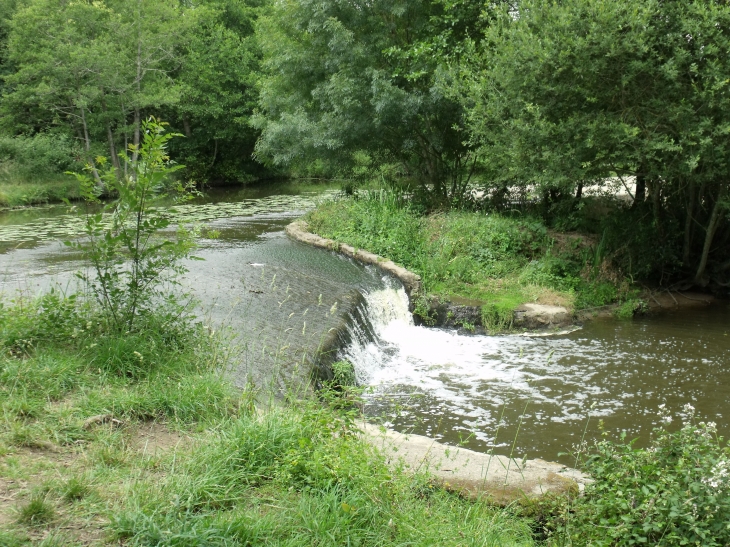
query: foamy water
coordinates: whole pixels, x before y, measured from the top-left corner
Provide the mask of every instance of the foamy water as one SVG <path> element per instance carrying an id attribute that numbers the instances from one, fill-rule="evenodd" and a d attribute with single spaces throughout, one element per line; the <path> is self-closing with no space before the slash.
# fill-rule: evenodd
<path id="1" fill-rule="evenodd" d="M 729 404 L 713 404 L 698 384 L 705 385 L 707 375 L 723 374 L 714 365 L 728 349 L 709 343 L 664 319 L 622 322 L 591 322 L 586 329 L 544 336 L 505 335 L 501 336 L 461 335 L 452 330 L 415 326 L 408 310 L 408 298 L 399 283 L 385 280 L 386 288 L 365 293 L 367 325 L 351 326 L 352 343 L 340 351 L 339 358 L 353 362 L 359 384 L 368 387 L 366 410 L 372 417 L 400 430 L 429 435 L 446 442 L 466 442 L 471 448 L 557 459 L 560 452 L 569 452 L 584 434 L 596 438 L 599 419 L 617 434 L 619 429 L 646 434 L 658 423 L 656 409 L 662 403 L 678 408 L 691 401 L 705 418 L 721 422 Z M 712 389 L 726 394 L 728 388 L 724 375 Z M 716 338 L 708 328 L 704 334 Z"/>

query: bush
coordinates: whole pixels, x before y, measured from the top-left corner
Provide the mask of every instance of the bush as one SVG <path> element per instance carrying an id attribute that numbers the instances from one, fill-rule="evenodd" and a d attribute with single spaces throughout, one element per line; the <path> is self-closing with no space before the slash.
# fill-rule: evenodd
<path id="1" fill-rule="evenodd" d="M 0 137 L 0 163 L 16 176 L 26 180 L 31 180 L 45 177 L 56 174 L 61 174 L 68 170 L 81 167 L 77 159 L 81 154 L 79 149 L 68 136 L 61 134 L 41 133 L 31 136 Z"/>
<path id="2" fill-rule="evenodd" d="M 557 538 L 570 545 L 614 546 L 651 545 L 665 546 L 698 545 L 705 547 L 726 546 L 730 543 L 730 448 L 717 434 L 715 423 L 695 422 L 691 405 L 685 405 L 682 417 L 684 424 L 678 431 L 670 432 L 664 426 L 656 428 L 650 446 L 645 449 L 635 449 L 632 442 L 614 443 L 606 440 L 595 443 L 594 451 L 585 463 L 585 469 L 596 481 L 586 489 L 585 496 L 578 499 L 552 523 Z M 672 421 L 665 413 L 662 417 L 665 424 Z"/>

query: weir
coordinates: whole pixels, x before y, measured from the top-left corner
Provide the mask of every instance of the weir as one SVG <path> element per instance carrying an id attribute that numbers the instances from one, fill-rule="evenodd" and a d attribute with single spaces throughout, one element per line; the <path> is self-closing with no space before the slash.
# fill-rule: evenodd
<path id="1" fill-rule="evenodd" d="M 384 288 L 364 291 L 362 302 L 355 310 L 346 326 L 346 335 L 342 338 L 346 343 L 341 345 L 336 355 L 337 360 L 348 360 L 353 366 L 358 385 L 368 385 L 374 377 L 376 371 L 389 364 L 390 359 L 398 350 L 398 345 L 389 334 L 396 328 L 404 329 L 413 326 L 413 319 L 409 309 L 408 297 L 402 285 L 397 281 L 389 277 L 384 277 Z"/>
<path id="2" fill-rule="evenodd" d="M 571 467 L 575 462 L 560 456 L 582 440 L 600 438 L 599 419 L 612 436 L 624 430 L 629 438 L 647 439 L 659 421 L 658 406 L 679 410 L 688 402 L 697 408 L 697 420 L 717 422 L 719 435 L 730 435 L 730 329 L 730 307 L 725 304 L 624 321 L 609 319 L 587 321 L 581 330 L 539 337 L 515 333 L 497 336 L 471 335 L 455 330 L 414 325 L 405 292 L 398 280 L 380 270 L 384 262 L 374 258 L 365 267 L 359 261 L 364 251 L 352 250 L 357 262 L 335 252 L 290 240 L 283 230 L 314 204 L 316 195 L 283 196 L 270 189 L 263 195 L 252 190 L 214 193 L 177 209 L 180 221 L 203 222 L 220 236 L 201 239 L 196 255 L 206 260 L 190 262 L 182 284 L 199 300 L 201 321 L 236 334 L 230 374 L 237 385 L 287 389 L 293 383 L 309 381 L 315 351 L 322 350 L 320 377 L 325 377 L 332 360 L 346 359 L 354 365 L 357 382 L 366 388 L 364 409 L 369 418 L 403 432 L 410 432 L 478 451 L 562 461 Z M 57 285 L 72 287 L 74 272 L 84 267 L 78 256 L 56 241 L 74 236 L 84 217 L 64 206 L 6 213 L 0 231 L 0 291 L 11 297 L 17 289 L 30 296 Z"/>

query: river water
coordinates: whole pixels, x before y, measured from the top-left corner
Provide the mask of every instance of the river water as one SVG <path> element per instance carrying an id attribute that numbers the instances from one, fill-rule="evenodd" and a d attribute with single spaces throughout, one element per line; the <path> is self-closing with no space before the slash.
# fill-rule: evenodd
<path id="1" fill-rule="evenodd" d="M 730 307 L 726 304 L 626 321 L 603 319 L 587 322 L 581 329 L 552 336 L 468 336 L 451 331 L 414 326 L 407 309 L 407 296 L 398 282 L 340 256 L 291 241 L 283 233 L 284 226 L 334 191 L 328 187 L 266 187 L 212 192 L 204 198 L 176 207 L 175 218 L 183 222 L 198 222 L 221 233 L 218 238 L 201 238 L 197 255 L 205 260 L 189 262 L 184 282 L 198 299 L 201 318 L 218 328 L 226 328 L 235 348 L 230 358 L 232 378 L 241 386 L 250 382 L 264 390 L 271 386 L 280 391 L 296 387 L 307 375 L 313 354 L 331 329 L 348 329 L 347 341 L 338 354 L 354 363 L 359 382 L 366 387 L 366 411 L 371 418 L 401 431 L 410 431 L 477 450 L 571 462 L 566 453 L 583 438 L 598 438 L 600 422 L 611 437 L 624 430 L 642 444 L 659 421 L 659 405 L 678 411 L 688 402 L 696 408 L 698 419 L 717 422 L 721 435 L 730 435 Z M 75 237 L 83 220 L 80 211 L 58 206 L 0 214 L 0 288 L 8 298 L 18 291 L 35 294 L 56 284 L 73 290 L 74 272 L 85 267 L 78 257 L 58 240 Z"/>

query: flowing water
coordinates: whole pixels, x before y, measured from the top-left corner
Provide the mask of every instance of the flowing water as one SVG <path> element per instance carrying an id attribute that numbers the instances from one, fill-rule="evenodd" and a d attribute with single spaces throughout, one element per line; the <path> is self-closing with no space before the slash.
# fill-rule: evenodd
<path id="1" fill-rule="evenodd" d="M 721 435 L 730 436 L 730 307 L 726 304 L 627 321 L 597 320 L 586 323 L 582 329 L 549 336 L 462 336 L 452 331 L 414 326 L 404 290 L 398 282 L 340 256 L 288 240 L 282 228 L 332 191 L 326 188 L 285 189 L 270 187 L 218 192 L 165 213 L 182 222 L 198 222 L 221 233 L 217 239 L 202 238 L 197 253 L 204 261 L 190 261 L 185 283 L 200 301 L 200 314 L 213 325 L 229 325 L 236 348 L 231 372 L 237 384 L 284 387 L 287 380 L 304 378 L 316 349 L 332 330 L 342 342 L 338 357 L 352 361 L 359 384 L 366 386 L 366 413 L 396 429 L 428 435 L 451 444 L 461 443 L 476 450 L 572 462 L 565 454 L 583 438 L 597 438 L 600 419 L 611 436 L 622 430 L 645 439 L 658 422 L 659 404 L 678 411 L 687 402 L 697 408 L 698 419 L 717 422 Z M 10 295 L 17 290 L 33 294 L 57 284 L 73 286 L 74 272 L 85 267 L 76 255 L 58 240 L 77 236 L 84 217 L 65 206 L 29 209 L 0 215 L 0 290 Z"/>
<path id="2" fill-rule="evenodd" d="M 719 432 L 727 438 L 730 434 L 730 306 L 726 303 L 627 321 L 596 319 L 579 328 L 552 335 L 509 335 L 495 336 L 461 335 L 453 331 L 415 326 L 407 310 L 407 298 L 402 287 L 393 284 L 390 288 L 374 290 L 366 295 L 368 324 L 351 326 L 353 342 L 340 351 L 340 357 L 355 364 L 358 382 L 369 387 L 366 410 L 371 416 L 380 416 L 387 427 L 427 435 L 450 444 L 459 444 L 475 450 L 571 462 L 568 453 L 583 440 L 599 438 L 601 424 L 613 438 L 625 430 L 629 438 L 646 437 L 659 422 L 660 404 L 679 412 L 688 403 L 695 407 L 698 420 L 716 421 Z"/>
<path id="3" fill-rule="evenodd" d="M 342 323 L 342 316 L 361 299 L 360 291 L 382 286 L 381 276 L 372 268 L 368 269 L 338 255 L 294 242 L 285 237 L 284 227 L 334 191 L 328 187 L 308 186 L 287 189 L 280 186 L 209 192 L 207 196 L 163 211 L 175 221 L 202 224 L 208 229 L 202 233 L 220 232 L 215 239 L 202 237 L 195 255 L 203 260 L 187 261 L 188 272 L 182 281 L 199 301 L 198 311 L 205 321 L 218 328 L 225 326 L 232 340 L 231 373 L 239 387 L 251 383 L 265 391 L 272 386 L 278 390 L 295 389 L 307 378 L 311 359 L 327 332 Z M 77 282 L 74 273 L 85 268 L 78 254 L 62 244 L 58 239 L 71 239 L 80 235 L 85 216 L 81 207 L 55 206 L 3 213 L 0 228 L 0 290 L 11 296 L 17 291 L 32 295 L 58 285 L 65 290 L 74 290 Z"/>

